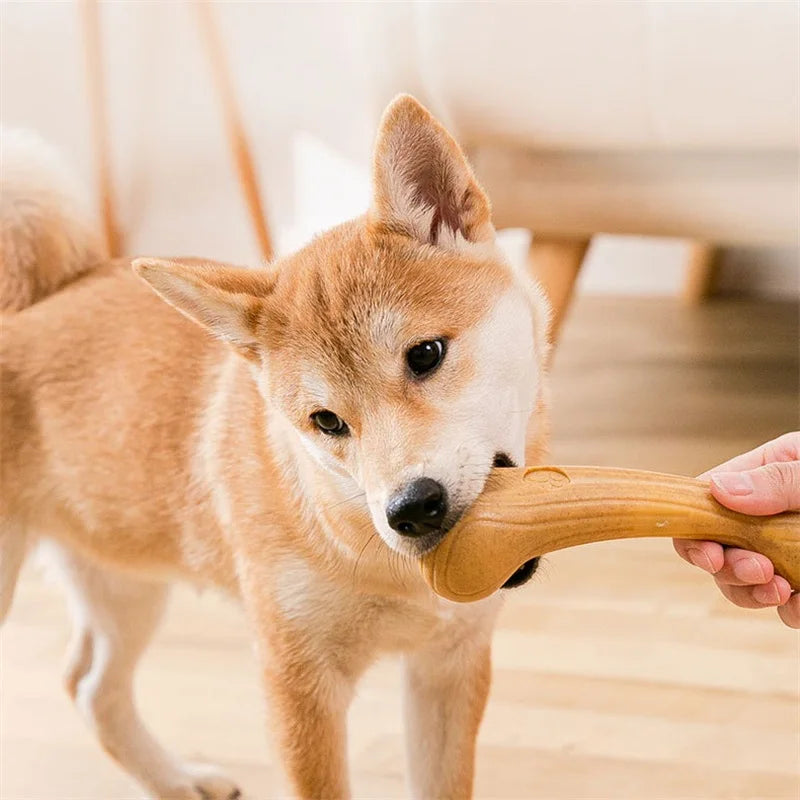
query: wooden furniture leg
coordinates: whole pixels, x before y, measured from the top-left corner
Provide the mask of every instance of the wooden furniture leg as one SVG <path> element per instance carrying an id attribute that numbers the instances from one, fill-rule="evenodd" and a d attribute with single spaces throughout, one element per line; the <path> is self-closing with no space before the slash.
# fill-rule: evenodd
<path id="1" fill-rule="evenodd" d="M 116 214 L 107 118 L 106 94 L 102 54 L 102 43 L 98 4 L 96 0 L 83 0 L 81 7 L 83 15 L 84 38 L 89 100 L 91 116 L 91 133 L 93 141 L 101 215 L 106 247 L 109 257 L 114 258 L 122 255 L 122 240 Z"/>
<path id="2" fill-rule="evenodd" d="M 699 304 L 708 298 L 713 292 L 718 269 L 717 248 L 705 242 L 693 241 L 689 243 L 689 251 L 687 257 L 685 282 L 682 294 L 682 298 L 685 305 L 693 306 Z"/>
<path id="3" fill-rule="evenodd" d="M 555 345 L 561 325 L 565 316 L 584 257 L 590 242 L 590 238 L 558 238 L 534 235 L 529 251 L 529 267 L 533 276 L 541 283 L 551 303 L 553 314 L 548 334 L 551 342 Z"/>

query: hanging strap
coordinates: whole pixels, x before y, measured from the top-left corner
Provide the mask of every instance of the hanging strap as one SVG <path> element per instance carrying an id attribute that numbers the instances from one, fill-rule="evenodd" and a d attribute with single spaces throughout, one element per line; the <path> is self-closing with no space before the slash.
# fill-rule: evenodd
<path id="1" fill-rule="evenodd" d="M 253 160 L 236 100 L 221 38 L 215 20 L 211 3 L 207 0 L 194 0 L 201 34 L 207 51 L 214 81 L 222 109 L 229 144 L 241 188 L 261 254 L 267 262 L 273 258 L 272 240 L 263 207 Z"/>
<path id="2" fill-rule="evenodd" d="M 222 43 L 217 28 L 210 2 L 196 0 L 195 5 L 200 31 L 209 59 L 213 78 L 222 108 L 228 139 L 237 175 L 262 257 L 269 262 L 273 256 L 272 240 L 264 212 L 253 160 L 235 97 Z M 98 0 L 82 0 L 91 126 L 100 208 L 105 239 L 109 257 L 116 257 L 122 254 L 122 239 L 117 221 L 109 138 Z"/>
<path id="3" fill-rule="evenodd" d="M 90 114 L 90 124 L 94 155 L 97 187 L 104 236 L 108 257 L 117 258 L 122 253 L 122 242 L 116 214 L 108 130 L 101 33 L 97 0 L 82 0 L 81 7 L 83 21 Z"/>

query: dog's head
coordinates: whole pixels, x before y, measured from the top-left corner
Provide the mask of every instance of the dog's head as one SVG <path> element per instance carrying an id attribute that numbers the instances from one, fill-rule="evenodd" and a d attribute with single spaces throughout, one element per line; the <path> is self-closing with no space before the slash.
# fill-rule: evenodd
<path id="1" fill-rule="evenodd" d="M 417 555 L 434 546 L 481 491 L 491 467 L 523 463 L 528 422 L 533 412 L 542 437 L 545 302 L 530 281 L 511 268 L 497 249 L 488 200 L 461 151 L 447 131 L 414 99 L 404 95 L 389 105 L 380 127 L 375 150 L 373 206 L 365 216 L 330 231 L 267 272 L 146 260 L 138 262 L 137 271 L 169 302 L 225 340 L 252 362 L 270 413 L 280 415 L 321 470 L 341 478 L 350 494 L 363 492 L 375 528 L 391 549 Z"/>

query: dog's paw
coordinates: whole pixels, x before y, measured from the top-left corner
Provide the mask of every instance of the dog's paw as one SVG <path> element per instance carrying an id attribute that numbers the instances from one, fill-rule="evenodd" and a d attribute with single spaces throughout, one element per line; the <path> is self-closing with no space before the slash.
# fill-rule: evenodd
<path id="1" fill-rule="evenodd" d="M 185 783 L 182 781 L 180 786 L 176 786 L 167 793 L 160 796 L 167 800 L 238 800 L 242 797 L 242 793 L 235 783 L 225 776 L 215 767 L 203 764 L 188 764 L 184 766 L 186 774 Z"/>
<path id="2" fill-rule="evenodd" d="M 203 764 L 190 764 L 185 767 L 191 775 L 196 790 L 202 800 L 238 800 L 242 795 L 236 784 L 219 771 L 216 767 Z"/>

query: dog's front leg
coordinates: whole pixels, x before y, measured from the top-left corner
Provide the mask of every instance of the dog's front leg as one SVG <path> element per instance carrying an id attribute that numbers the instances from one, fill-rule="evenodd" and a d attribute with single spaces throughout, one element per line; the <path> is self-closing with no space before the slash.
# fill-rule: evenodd
<path id="1" fill-rule="evenodd" d="M 488 636 L 478 634 L 479 641 L 463 641 L 455 645 L 450 641 L 438 642 L 406 657 L 406 731 L 411 793 L 416 798 L 469 798 L 472 794 L 476 738 L 488 695 L 491 677 L 490 646 Z"/>
<path id="2" fill-rule="evenodd" d="M 293 796 L 305 800 L 346 800 L 349 796 L 349 784 L 346 760 L 346 716 L 358 672 L 350 669 L 344 646 L 337 651 L 301 618 L 288 618 L 273 607 L 266 607 L 252 598 L 245 598 L 256 634 L 270 714 L 269 734 L 275 742 Z"/>
<path id="3" fill-rule="evenodd" d="M 295 796 L 304 800 L 344 799 L 350 796 L 346 757 L 346 711 L 351 691 L 335 676 L 317 674 L 316 681 L 308 672 L 310 665 L 294 665 L 266 670 L 267 692 L 271 705 L 275 733 L 284 767 Z"/>

